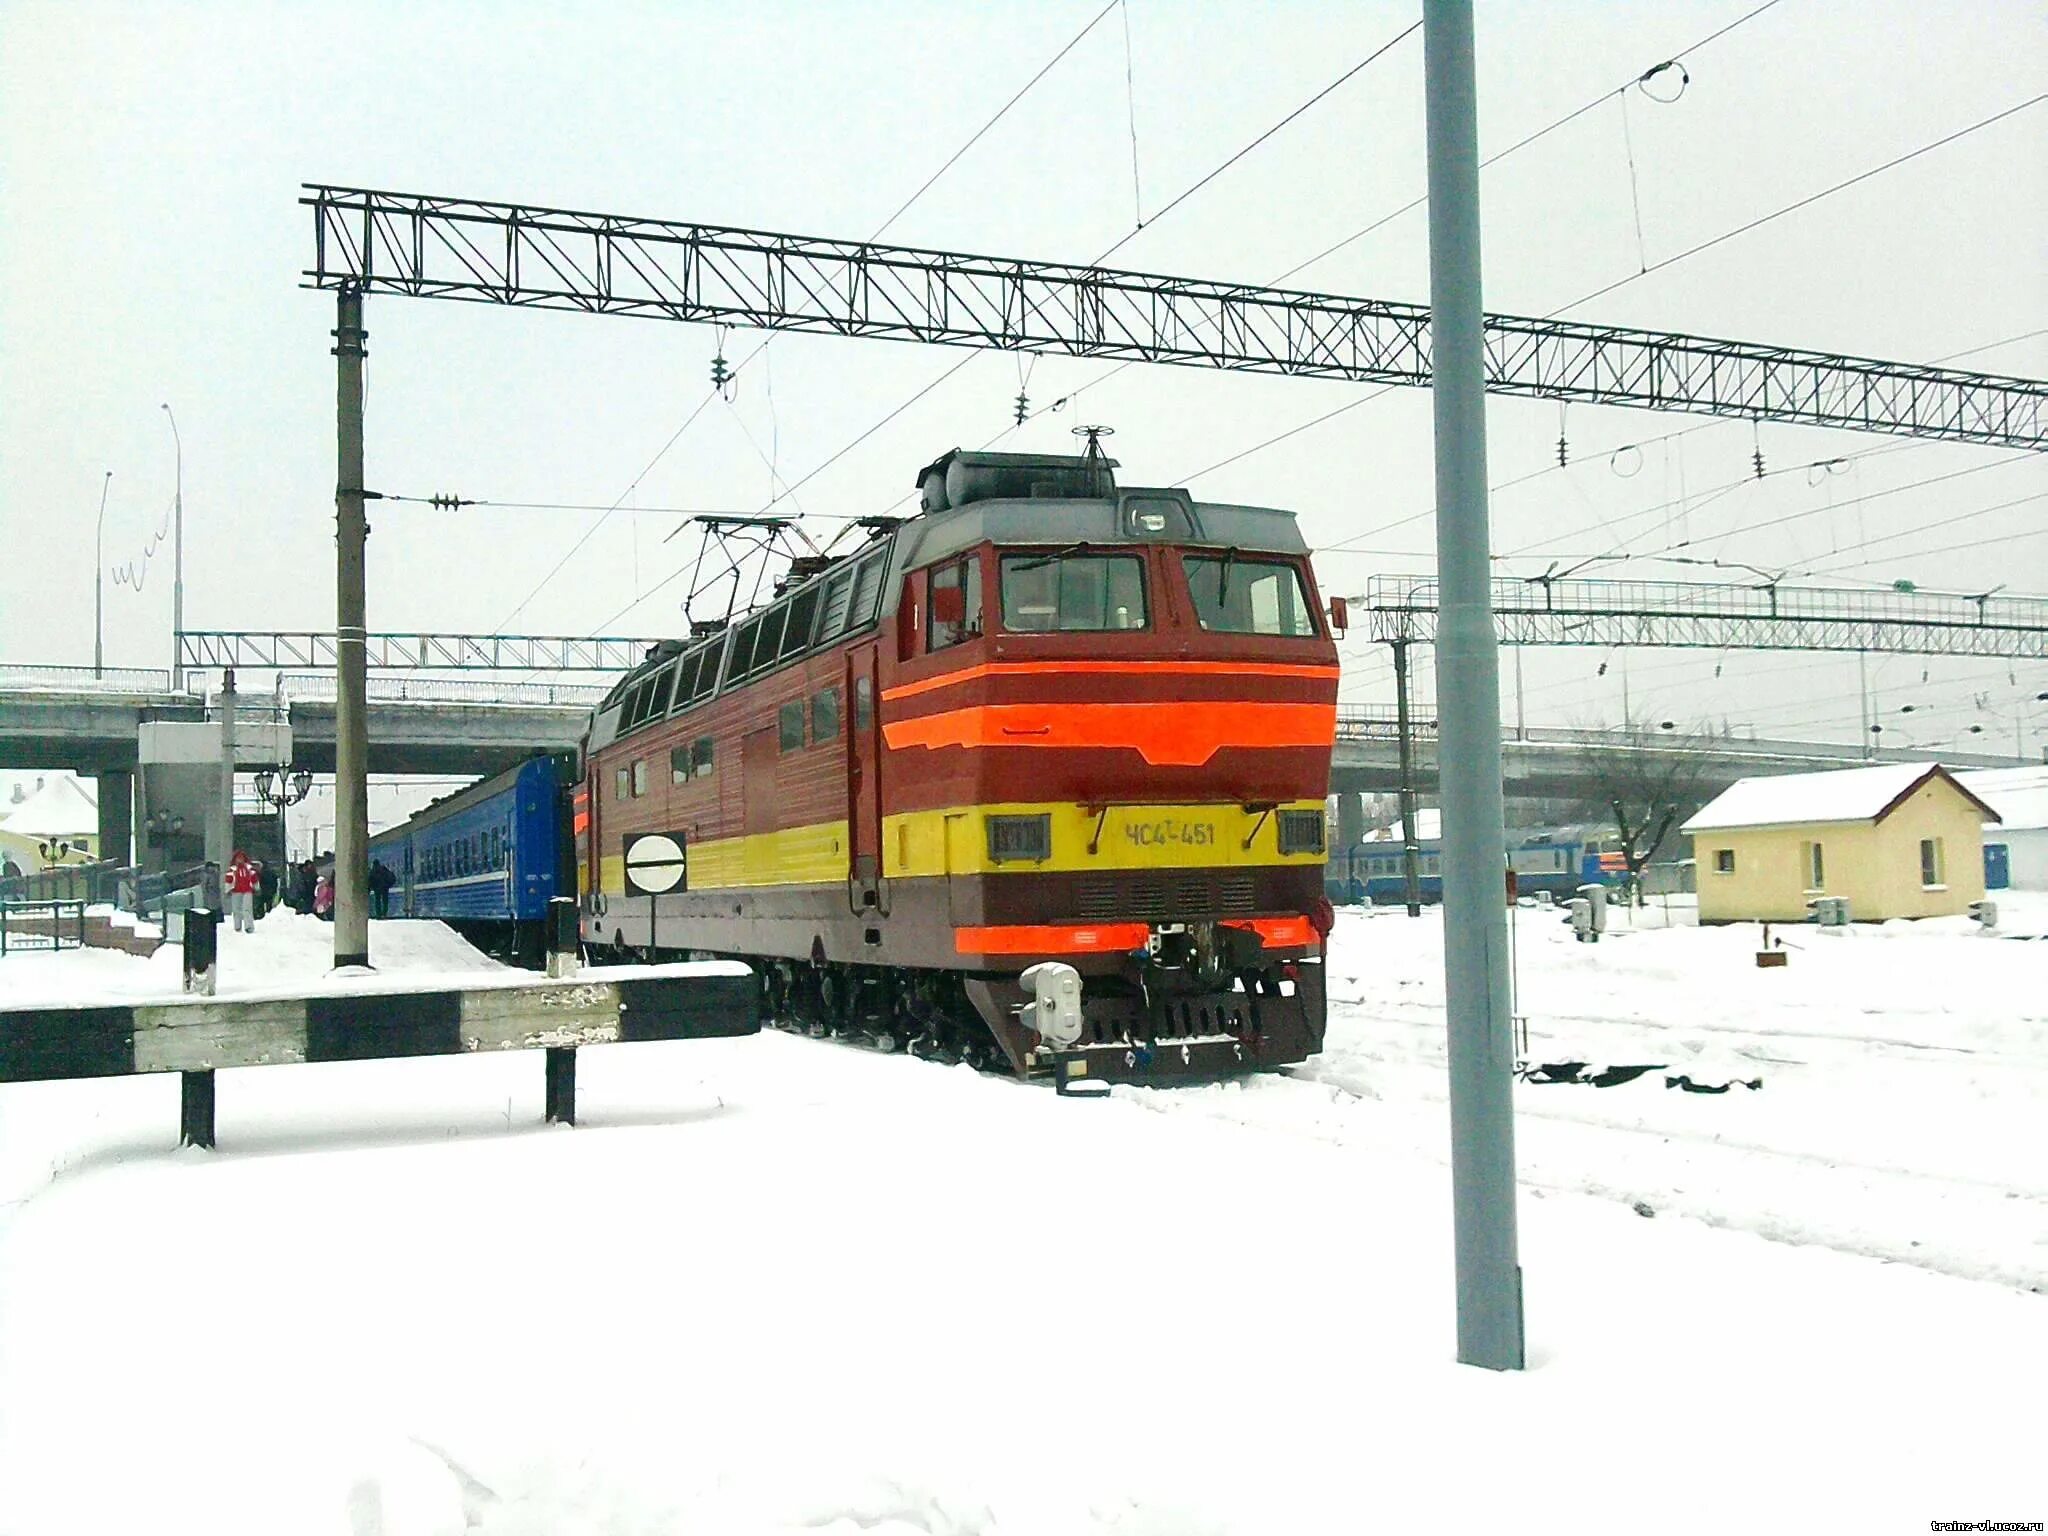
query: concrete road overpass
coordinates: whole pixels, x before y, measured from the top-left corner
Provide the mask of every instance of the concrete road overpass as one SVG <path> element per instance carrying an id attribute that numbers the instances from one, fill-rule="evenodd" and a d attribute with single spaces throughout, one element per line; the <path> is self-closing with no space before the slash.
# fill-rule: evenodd
<path id="1" fill-rule="evenodd" d="M 572 749 L 581 738 L 595 689 L 537 684 L 456 684 L 437 687 L 413 680 L 393 685 L 380 678 L 373 683 L 368 715 L 370 773 L 487 776 L 535 752 Z M 0 768 L 68 768 L 87 773 L 132 772 L 137 763 L 139 726 L 150 721 L 203 721 L 208 714 L 201 700 L 156 686 L 130 686 L 116 677 L 98 685 L 76 682 L 27 687 L 0 687 Z M 299 696 L 284 706 L 294 741 L 294 766 L 325 773 L 334 771 L 335 705 L 332 698 Z M 244 714 L 268 714 L 275 708 L 271 694 L 242 696 Z"/>

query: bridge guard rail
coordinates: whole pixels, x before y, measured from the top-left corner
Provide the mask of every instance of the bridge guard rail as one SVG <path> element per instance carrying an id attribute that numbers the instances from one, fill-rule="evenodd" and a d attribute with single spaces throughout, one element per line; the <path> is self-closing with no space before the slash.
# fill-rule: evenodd
<path id="1" fill-rule="evenodd" d="M 0 1009 L 0 1084 L 173 1072 L 182 1074 L 182 1143 L 214 1146 L 214 1072 L 226 1068 L 538 1049 L 546 1052 L 546 1120 L 574 1123 L 574 1051 L 591 1044 L 745 1036 L 760 1031 L 759 982 L 741 966 L 723 962 L 612 968 L 566 980 L 532 977 L 460 989 L 441 986 L 240 998 L 184 997 Z"/>

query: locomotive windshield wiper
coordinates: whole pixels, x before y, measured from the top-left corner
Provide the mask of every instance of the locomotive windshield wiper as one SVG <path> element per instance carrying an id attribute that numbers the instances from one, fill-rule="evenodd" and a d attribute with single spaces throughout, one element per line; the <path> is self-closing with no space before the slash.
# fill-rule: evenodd
<path id="1" fill-rule="evenodd" d="M 1238 557 L 1238 550 L 1236 546 L 1225 546 L 1223 557 L 1220 567 L 1217 599 L 1219 608 L 1226 599 L 1228 582 L 1232 565 Z"/>
<path id="2" fill-rule="evenodd" d="M 1043 554 L 1020 558 L 1010 569 L 1019 571 L 1036 569 L 1044 565 L 1064 559 L 1076 554 L 1085 553 L 1090 547 L 1089 543 L 1083 540 L 1058 550 Z"/>

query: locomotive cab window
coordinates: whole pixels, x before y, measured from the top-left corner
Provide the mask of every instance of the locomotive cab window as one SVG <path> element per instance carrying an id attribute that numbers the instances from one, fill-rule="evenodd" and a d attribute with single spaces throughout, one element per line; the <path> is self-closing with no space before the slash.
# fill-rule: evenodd
<path id="1" fill-rule="evenodd" d="M 971 555 L 931 570 L 927 589 L 928 597 L 927 650 L 936 651 L 979 637 L 983 629 L 980 561 Z"/>
<path id="2" fill-rule="evenodd" d="M 1005 554 L 1000 561 L 1004 629 L 1016 633 L 1037 633 L 1144 629 L 1148 622 L 1142 560 L 1136 556 L 1054 552 L 1039 554 Z"/>
<path id="3" fill-rule="evenodd" d="M 1201 628 L 1214 632 L 1312 638 L 1316 633 L 1315 620 L 1298 569 L 1292 564 L 1262 559 L 1246 559 L 1229 550 L 1220 555 L 1183 555 L 1183 566 Z"/>

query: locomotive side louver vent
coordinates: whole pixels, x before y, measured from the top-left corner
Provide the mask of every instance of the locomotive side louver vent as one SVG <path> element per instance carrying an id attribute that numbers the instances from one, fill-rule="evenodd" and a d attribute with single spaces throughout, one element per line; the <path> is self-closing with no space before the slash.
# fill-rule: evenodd
<path id="1" fill-rule="evenodd" d="M 1253 911 L 1256 905 L 1252 877 L 1247 874 L 1233 874 L 1222 877 L 1218 909 L 1225 913 L 1247 913 Z"/>
<path id="2" fill-rule="evenodd" d="M 1043 862 L 1051 857 L 1050 814 L 1032 815 L 998 815 L 987 818 L 988 857 L 992 863 L 999 864 L 1014 862 Z"/>
<path id="3" fill-rule="evenodd" d="M 1325 817 L 1321 810 L 1281 810 L 1278 814 L 1278 850 L 1283 855 L 1311 853 L 1322 854 L 1325 850 Z"/>

